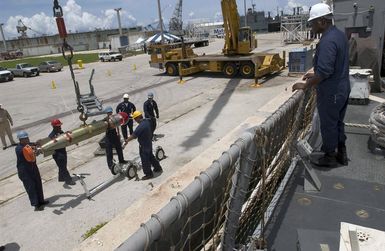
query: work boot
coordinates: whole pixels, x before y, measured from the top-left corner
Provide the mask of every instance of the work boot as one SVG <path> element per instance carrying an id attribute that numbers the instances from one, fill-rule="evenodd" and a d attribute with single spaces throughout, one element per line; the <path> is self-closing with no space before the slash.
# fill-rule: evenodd
<path id="1" fill-rule="evenodd" d="M 41 205 L 45 205 L 49 204 L 49 200 L 44 200 L 44 201 L 39 204 Z"/>
<path id="2" fill-rule="evenodd" d="M 146 175 L 142 177 L 142 180 L 147 180 L 152 178 L 155 176 L 152 174 L 150 175 Z"/>
<path id="3" fill-rule="evenodd" d="M 154 168 L 154 172 L 157 173 L 162 173 L 163 171 L 163 169 L 161 167 L 160 169 L 156 169 L 156 171 Z"/>
<path id="4" fill-rule="evenodd" d="M 44 205 L 37 205 L 39 206 L 35 206 L 34 211 L 43 211 L 44 209 Z"/>
<path id="5" fill-rule="evenodd" d="M 347 166 L 348 164 L 348 160 L 346 146 L 341 144 L 342 145 L 338 145 L 338 151 L 336 157 L 337 161 L 342 165 Z"/>
<path id="6" fill-rule="evenodd" d="M 67 185 L 75 185 L 76 184 L 74 180 L 71 178 L 65 181 L 66 186 Z"/>
<path id="7" fill-rule="evenodd" d="M 337 167 L 338 163 L 336 158 L 336 154 L 335 152 L 333 153 L 326 153 L 321 157 L 315 160 L 312 159 L 311 162 L 316 165 L 322 167 L 327 167 L 332 168 Z"/>
<path id="8" fill-rule="evenodd" d="M 7 148 L 7 146 L 3 146 L 3 150 L 6 150 Z"/>

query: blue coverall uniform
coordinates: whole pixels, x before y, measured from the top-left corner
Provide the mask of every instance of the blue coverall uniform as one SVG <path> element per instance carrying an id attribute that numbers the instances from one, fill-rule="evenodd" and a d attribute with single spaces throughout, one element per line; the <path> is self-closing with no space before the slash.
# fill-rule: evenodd
<path id="1" fill-rule="evenodd" d="M 117 106 L 116 111 L 116 113 L 123 112 L 127 113 L 129 115 L 136 111 L 136 108 L 134 104 L 130 102 L 122 102 Z M 127 124 L 121 126 L 122 132 L 124 139 L 127 139 L 128 136 L 127 131 L 127 127 L 128 125 L 130 135 L 132 135 L 133 131 L 133 120 L 131 119 L 129 119 L 127 123 Z"/>
<path id="2" fill-rule="evenodd" d="M 143 171 L 146 176 L 150 176 L 154 174 L 151 169 L 151 164 L 154 168 L 155 173 L 162 170 L 159 161 L 155 157 L 153 153 L 152 144 L 152 134 L 153 136 L 152 130 L 151 119 L 143 119 L 136 128 L 133 134 L 133 136 L 137 138 L 139 143 L 139 151 L 141 159 Z"/>
<path id="3" fill-rule="evenodd" d="M 317 94 L 317 108 L 319 113 L 321 129 L 321 134 L 323 142 L 321 150 L 326 153 L 333 153 L 339 145 L 345 145 L 346 138 L 344 128 L 344 119 L 350 93 L 349 70 L 348 42 L 345 34 L 333 26 L 324 32 L 316 49 L 314 60 L 314 73 L 323 80 L 316 86 Z"/>
<path id="4" fill-rule="evenodd" d="M 118 157 L 118 159 L 120 163 L 124 163 L 124 159 L 122 147 L 119 135 L 118 136 L 116 128 L 112 128 L 108 127 L 106 131 L 105 142 L 106 154 L 108 167 L 112 170 L 113 164 L 113 147 L 115 147 Z"/>
<path id="5" fill-rule="evenodd" d="M 151 121 L 151 125 L 152 133 L 155 131 L 156 127 L 156 118 L 160 117 L 159 116 L 159 112 L 158 107 L 156 101 L 152 99 L 148 99 L 145 103 L 144 102 L 143 109 L 145 116 L 145 118 L 149 118 Z"/>
<path id="6" fill-rule="evenodd" d="M 28 195 L 31 205 L 37 207 L 44 203 L 44 197 L 42 183 L 40 173 L 36 163 L 36 161 L 32 162 L 28 162 L 25 158 L 23 152 L 24 145 L 18 144 L 15 149 L 16 154 L 17 158 L 17 162 L 18 178 L 22 181 Z"/>
<path id="7" fill-rule="evenodd" d="M 59 171 L 58 176 L 58 180 L 59 182 L 68 181 L 72 180 L 67 168 L 67 155 L 66 148 L 62 148 L 54 151 L 53 158 L 55 161 L 58 167 Z M 61 129 L 59 132 L 55 132 L 55 130 L 51 130 L 53 131 L 49 134 L 49 138 L 54 139 L 64 133 Z"/>

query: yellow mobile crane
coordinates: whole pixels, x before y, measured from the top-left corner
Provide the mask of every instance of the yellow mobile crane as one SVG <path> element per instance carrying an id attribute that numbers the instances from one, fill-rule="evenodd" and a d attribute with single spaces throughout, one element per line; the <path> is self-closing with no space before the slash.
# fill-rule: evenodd
<path id="1" fill-rule="evenodd" d="M 165 73 L 171 76 L 177 76 L 175 75 L 185 76 L 204 71 L 215 72 L 223 72 L 226 77 L 235 77 L 239 72 L 242 77 L 258 79 L 263 76 L 280 70 L 284 68 L 285 62 L 277 53 L 270 54 L 266 53 L 253 53 L 252 50 L 256 48 L 257 42 L 249 27 L 240 27 L 240 20 L 235 0 L 221 0 L 221 5 L 224 24 L 225 42 L 222 54 L 206 55 L 199 56 L 193 52 L 192 48 L 187 48 L 182 44 L 182 48 L 174 48 L 167 44 L 151 45 L 149 49 L 151 57 L 150 66 L 161 69 L 165 69 Z"/>

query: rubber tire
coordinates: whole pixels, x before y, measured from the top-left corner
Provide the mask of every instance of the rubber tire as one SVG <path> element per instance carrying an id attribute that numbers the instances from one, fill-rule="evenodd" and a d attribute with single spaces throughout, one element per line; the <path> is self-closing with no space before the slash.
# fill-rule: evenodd
<path id="1" fill-rule="evenodd" d="M 238 73 L 238 70 L 235 64 L 236 63 L 230 62 L 226 63 L 223 67 L 223 72 L 226 77 L 231 78 L 235 77 Z"/>
<path id="2" fill-rule="evenodd" d="M 105 61 L 104 58 L 99 59 L 102 61 L 100 62 L 104 62 Z"/>
<path id="3" fill-rule="evenodd" d="M 163 148 L 159 147 L 157 147 L 155 151 L 155 158 L 159 161 L 160 161 L 166 158 L 165 152 L 164 152 Z"/>
<path id="4" fill-rule="evenodd" d="M 23 75 L 23 77 L 27 78 L 28 77 L 27 73 L 24 72 Z"/>
<path id="5" fill-rule="evenodd" d="M 255 68 L 255 66 L 250 62 L 246 62 L 242 63 L 239 70 L 242 77 L 246 78 L 250 78 L 254 77 L 255 73 L 254 74 Z"/>
<path id="6" fill-rule="evenodd" d="M 165 73 L 169 76 L 177 76 L 178 74 L 178 70 L 175 64 L 171 63 L 167 63 L 169 64 L 166 64 L 165 69 Z"/>
<path id="7" fill-rule="evenodd" d="M 137 170 L 136 166 L 132 165 L 128 167 L 127 171 L 126 176 L 128 179 L 132 179 L 136 177 L 137 175 Z"/>

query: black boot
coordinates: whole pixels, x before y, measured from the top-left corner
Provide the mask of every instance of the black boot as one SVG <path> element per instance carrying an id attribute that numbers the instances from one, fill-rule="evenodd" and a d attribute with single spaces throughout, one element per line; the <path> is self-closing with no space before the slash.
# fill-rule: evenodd
<path id="1" fill-rule="evenodd" d="M 346 148 L 345 144 L 339 144 L 338 146 L 338 150 L 336 158 L 339 164 L 340 163 L 342 165 L 347 166 L 348 164 L 348 160 Z"/>
<path id="2" fill-rule="evenodd" d="M 39 205 L 34 207 L 34 211 L 43 211 L 44 209 L 44 205 Z"/>
<path id="3" fill-rule="evenodd" d="M 326 153 L 321 157 L 315 160 L 311 160 L 312 163 L 318 166 L 323 167 L 327 167 L 332 168 L 337 167 L 338 163 L 336 158 L 336 154 L 335 152 L 333 153 Z"/>

